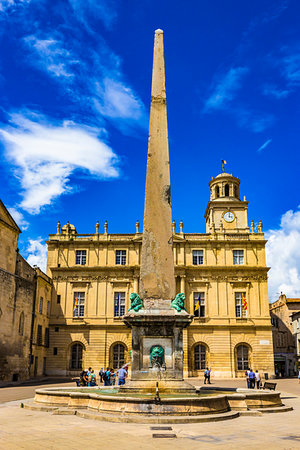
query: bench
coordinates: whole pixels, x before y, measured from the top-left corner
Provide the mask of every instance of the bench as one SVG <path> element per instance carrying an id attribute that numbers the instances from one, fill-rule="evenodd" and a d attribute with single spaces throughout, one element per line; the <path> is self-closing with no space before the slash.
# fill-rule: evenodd
<path id="1" fill-rule="evenodd" d="M 277 383 L 267 382 L 265 382 L 263 386 L 263 389 L 275 390 L 276 388 Z"/>

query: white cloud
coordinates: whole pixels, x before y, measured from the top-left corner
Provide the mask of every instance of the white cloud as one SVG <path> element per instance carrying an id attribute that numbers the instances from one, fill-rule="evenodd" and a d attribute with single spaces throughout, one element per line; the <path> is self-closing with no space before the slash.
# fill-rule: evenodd
<path id="1" fill-rule="evenodd" d="M 40 239 L 29 239 L 29 244 L 27 248 L 26 249 L 27 259 L 28 263 L 32 266 L 37 266 L 44 272 L 46 272 L 47 258 L 47 246 L 42 238 L 38 238 Z"/>
<path id="2" fill-rule="evenodd" d="M 96 51 L 87 49 L 83 58 L 81 54 L 82 48 L 76 40 L 66 45 L 63 35 L 56 33 L 56 38 L 49 36 L 42 39 L 32 35 L 23 39 L 27 49 L 33 54 L 26 61 L 45 72 L 56 80 L 64 91 L 74 100 L 79 103 L 81 108 L 96 116 L 98 122 L 104 118 L 113 121 L 115 125 L 124 130 L 124 123 L 120 123 L 120 119 L 130 125 L 135 124 L 144 128 L 146 123 L 146 117 L 144 105 L 132 88 L 125 83 L 120 69 L 120 59 L 107 46 L 103 40 L 99 38 L 99 47 Z"/>
<path id="3" fill-rule="evenodd" d="M 268 240 L 266 248 L 267 263 L 271 268 L 269 275 L 269 296 L 272 301 L 276 299 L 281 292 L 291 297 L 300 297 L 300 211 L 298 207 L 296 211 L 290 210 L 285 213 L 281 218 L 280 228 L 276 230 L 270 230 L 265 233 Z"/>
<path id="4" fill-rule="evenodd" d="M 19 211 L 16 209 L 12 207 L 13 208 L 8 208 L 8 210 L 11 215 L 17 224 L 22 230 L 26 230 L 28 228 L 29 224 L 24 218 L 23 214 Z"/>
<path id="5" fill-rule="evenodd" d="M 39 39 L 35 36 L 31 35 L 24 38 L 24 42 L 30 47 L 35 50 L 36 57 L 33 63 L 39 67 L 46 70 L 55 77 L 73 77 L 74 75 L 72 66 L 79 64 L 79 61 L 73 57 L 70 51 L 62 47 L 61 42 L 53 38 L 43 39 Z"/>
<path id="6" fill-rule="evenodd" d="M 239 126 L 245 128 L 249 129 L 255 133 L 259 133 L 270 127 L 274 123 L 275 119 L 272 114 L 258 112 L 256 111 L 252 111 L 248 109 L 240 108 L 235 109 L 231 109 L 231 113 L 235 115 Z"/>
<path id="7" fill-rule="evenodd" d="M 106 77 L 103 81 L 102 86 L 98 83 L 96 83 L 98 96 L 94 98 L 96 106 L 103 116 L 115 119 L 120 118 L 124 119 L 129 118 L 139 120 L 142 118 L 143 112 L 143 104 L 129 87 L 125 86 L 122 82 L 113 80 Z"/>
<path id="8" fill-rule="evenodd" d="M 0 12 L 4 12 L 10 8 L 15 7 L 16 7 L 27 4 L 32 0 L 0 0 Z"/>
<path id="9" fill-rule="evenodd" d="M 280 89 L 280 88 L 273 85 L 265 85 L 263 89 L 263 94 L 267 96 L 273 97 L 277 99 L 282 99 L 287 97 L 292 91 L 288 89 Z"/>
<path id="10" fill-rule="evenodd" d="M 68 122 L 60 124 L 50 122 L 46 117 L 27 113 L 28 114 L 11 114 L 11 125 L 0 131 L 0 135 L 4 143 L 7 158 L 12 162 L 15 168 L 15 174 L 19 179 L 22 189 L 23 198 L 20 207 L 32 214 L 37 214 L 44 205 L 48 205 L 58 196 L 72 190 L 69 184 L 69 177 L 76 170 L 84 171 L 99 178 L 111 178 L 118 177 L 119 173 L 117 166 L 118 158 L 111 148 L 101 138 L 102 130 Z"/>
<path id="11" fill-rule="evenodd" d="M 90 32 L 91 30 L 90 24 L 91 20 L 90 19 L 96 17 L 100 19 L 105 25 L 109 27 L 117 15 L 113 7 L 114 3 L 110 0 L 68 0 L 75 13 L 77 17 L 85 26 Z"/>
<path id="12" fill-rule="evenodd" d="M 272 141 L 272 139 L 269 139 L 263 143 L 258 149 L 257 151 L 259 152 L 265 149 Z"/>
<path id="13" fill-rule="evenodd" d="M 295 53 L 291 53 L 284 57 L 282 62 L 283 64 L 283 73 L 290 85 L 299 85 L 300 83 L 300 57 L 299 48 Z"/>
<path id="14" fill-rule="evenodd" d="M 242 77 L 249 71 L 246 67 L 236 67 L 230 69 L 227 73 L 218 80 L 217 84 L 213 88 L 213 92 L 207 100 L 206 99 L 204 110 L 206 112 L 213 110 L 226 108 L 229 103 L 235 98 L 236 92 L 240 89 Z"/>

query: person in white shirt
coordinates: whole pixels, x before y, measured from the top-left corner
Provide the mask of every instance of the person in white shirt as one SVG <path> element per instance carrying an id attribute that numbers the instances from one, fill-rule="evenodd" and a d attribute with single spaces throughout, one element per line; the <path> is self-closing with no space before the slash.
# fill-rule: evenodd
<path id="1" fill-rule="evenodd" d="M 257 389 L 260 389 L 260 386 L 261 378 L 259 373 L 258 370 L 256 370 L 255 375 L 256 383 L 257 385 Z"/>

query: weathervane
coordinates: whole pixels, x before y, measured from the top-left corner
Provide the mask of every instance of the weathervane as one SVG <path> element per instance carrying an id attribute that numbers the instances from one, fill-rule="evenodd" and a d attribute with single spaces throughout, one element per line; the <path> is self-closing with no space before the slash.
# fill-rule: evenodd
<path id="1" fill-rule="evenodd" d="M 228 164 L 227 163 L 226 160 L 221 160 L 222 166 L 222 172 L 225 173 L 225 169 L 224 165 Z"/>

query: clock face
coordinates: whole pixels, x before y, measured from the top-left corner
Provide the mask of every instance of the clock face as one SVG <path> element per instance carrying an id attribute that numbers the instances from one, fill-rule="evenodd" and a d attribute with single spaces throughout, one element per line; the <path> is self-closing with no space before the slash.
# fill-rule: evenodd
<path id="1" fill-rule="evenodd" d="M 224 215 L 224 219 L 226 222 L 230 222 L 229 223 L 234 221 L 235 217 L 235 215 L 231 212 L 229 211 L 225 213 Z"/>

